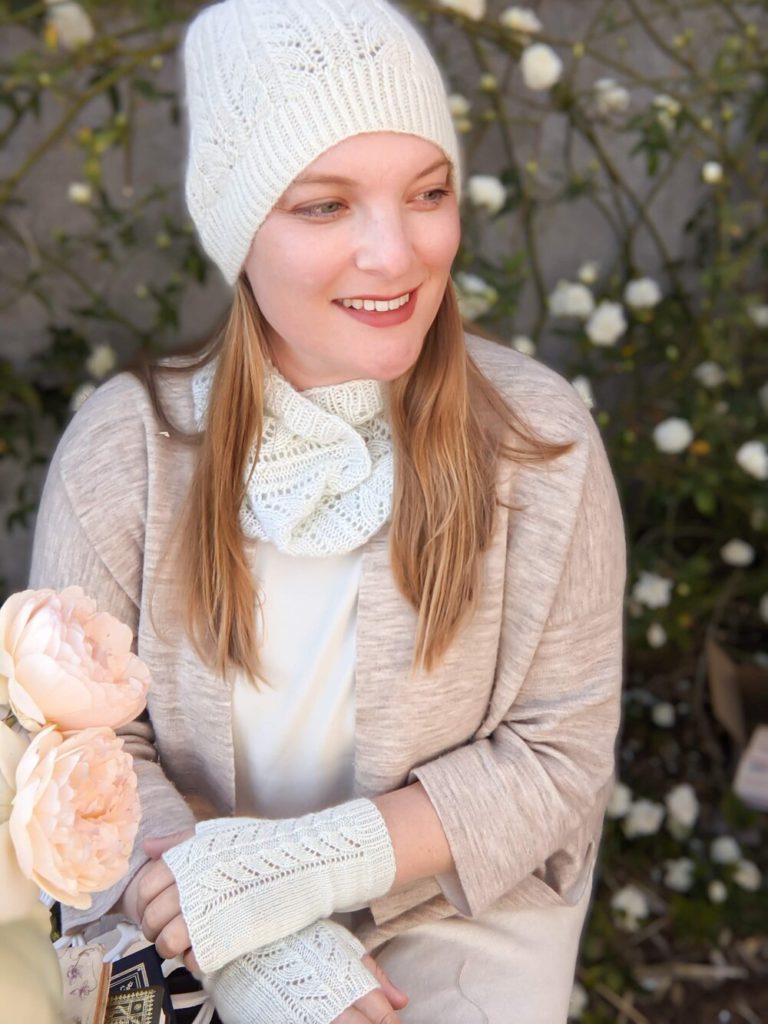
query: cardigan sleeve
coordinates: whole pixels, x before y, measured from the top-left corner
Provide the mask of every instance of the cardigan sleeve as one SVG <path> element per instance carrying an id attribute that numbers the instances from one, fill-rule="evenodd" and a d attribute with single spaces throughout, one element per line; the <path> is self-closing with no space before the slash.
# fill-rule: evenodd
<path id="1" fill-rule="evenodd" d="M 137 636 L 141 601 L 141 570 L 143 551 L 143 519 L 146 496 L 146 457 L 141 423 L 127 386 L 116 379 L 87 401 L 62 438 L 50 466 L 38 514 L 33 544 L 30 587 L 59 589 L 78 584 L 96 601 L 99 609 L 120 618 Z M 93 895 L 91 907 L 86 910 L 62 907 L 62 921 L 65 931 L 73 931 L 99 919 L 113 908 L 136 871 L 148 860 L 139 841 L 142 834 L 167 835 L 194 824 L 194 818 L 185 801 L 164 774 L 158 760 L 151 723 L 146 713 L 117 732 L 124 738 L 124 749 L 133 756 L 143 821 L 132 853 L 128 873 L 109 889 Z M 132 407 L 131 421 L 120 422 Z"/>
<path id="2" fill-rule="evenodd" d="M 539 887 L 544 902 L 565 902 L 579 895 L 566 892 L 582 865 L 601 821 L 613 779 L 615 742 L 619 724 L 626 551 L 621 507 L 600 435 L 590 417 L 587 462 L 571 537 L 546 624 L 522 684 L 493 732 L 411 771 L 422 782 L 443 824 L 454 857 L 455 873 L 437 879 L 446 898 L 463 914 L 476 916 L 531 875 L 545 884 Z M 505 663 L 513 654 L 514 631 L 508 628 L 516 613 L 506 592 L 497 665 L 497 678 L 505 673 Z"/>

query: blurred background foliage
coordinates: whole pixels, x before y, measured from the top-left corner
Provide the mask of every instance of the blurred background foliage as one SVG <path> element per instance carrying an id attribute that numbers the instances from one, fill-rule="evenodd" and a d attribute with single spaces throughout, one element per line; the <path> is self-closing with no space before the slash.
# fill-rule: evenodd
<path id="1" fill-rule="evenodd" d="M 739 738 L 723 729 L 711 706 L 709 644 L 716 643 L 768 689 L 768 222 L 768 4 L 763 0 L 544 0 L 527 8 L 477 0 L 403 0 L 401 6 L 420 21 L 443 65 L 465 154 L 464 240 L 454 274 L 466 319 L 572 379 L 602 429 L 623 498 L 630 552 L 627 604 L 627 697 L 619 785 L 607 825 L 597 897 L 574 996 L 573 1015 L 584 1021 L 756 1021 L 768 1019 L 768 903 L 764 816 L 742 805 L 729 790 Z M 181 202 L 182 148 L 171 162 L 157 146 L 157 133 L 178 136 L 182 107 L 174 55 L 184 23 L 201 4 L 190 2 L 0 2 L 0 254 L 0 316 L 4 341 L 0 364 L 0 469 L 9 535 L 24 537 L 32 522 L 44 468 L 59 432 L 97 383 L 141 352 L 170 352 L 201 324 L 210 329 L 227 298 L 203 256 Z M 62 216 L 36 218 L 52 192 Z M 13 325 L 28 316 L 42 327 L 31 336 Z M 203 294 L 205 316 L 186 316 Z M 6 589 L 19 567 L 0 569 Z"/>

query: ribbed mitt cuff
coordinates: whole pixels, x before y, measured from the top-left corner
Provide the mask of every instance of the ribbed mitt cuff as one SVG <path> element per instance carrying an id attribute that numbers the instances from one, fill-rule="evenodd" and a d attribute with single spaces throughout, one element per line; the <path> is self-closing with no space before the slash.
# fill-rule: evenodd
<path id="1" fill-rule="evenodd" d="M 205 974 L 215 972 L 241 955 L 285 937 L 334 912 L 354 910 L 389 892 L 395 877 L 395 857 L 387 827 L 377 807 L 370 800 L 360 799 L 298 819 L 272 820 L 247 818 L 215 819 L 197 824 L 196 835 L 162 854 L 176 880 L 182 911 L 200 968 Z"/>
<path id="2" fill-rule="evenodd" d="M 330 1024 L 348 1007 L 378 986 L 374 977 L 360 961 L 365 949 L 348 931 L 333 922 L 320 921 L 287 938 L 256 951 L 245 954 L 206 980 L 206 988 L 212 993 L 214 1004 L 223 1024 Z"/>

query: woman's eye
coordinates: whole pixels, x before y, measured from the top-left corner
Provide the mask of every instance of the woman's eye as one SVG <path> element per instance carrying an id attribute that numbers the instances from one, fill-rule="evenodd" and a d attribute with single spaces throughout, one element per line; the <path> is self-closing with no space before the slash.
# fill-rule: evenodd
<path id="1" fill-rule="evenodd" d="M 342 208 L 342 204 L 337 201 L 328 201 L 301 208 L 296 211 L 299 215 L 318 218 L 326 218 L 334 216 Z"/>
<path id="2" fill-rule="evenodd" d="M 433 205 L 437 205 L 444 198 L 450 194 L 448 190 L 439 188 L 435 188 L 422 193 L 420 197 Z"/>

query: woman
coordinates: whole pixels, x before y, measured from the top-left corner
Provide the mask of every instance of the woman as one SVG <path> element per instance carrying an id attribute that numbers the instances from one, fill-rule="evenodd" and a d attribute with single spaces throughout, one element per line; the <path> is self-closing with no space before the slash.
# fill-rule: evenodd
<path id="1" fill-rule="evenodd" d="M 146 717 L 125 730 L 140 781 L 143 816 L 129 875 L 85 912 L 65 911 L 66 928 L 83 928 L 114 909 L 136 920 L 165 957 L 181 953 L 203 973 L 224 1021 L 359 1022 L 564 1021 L 612 766 L 619 711 L 624 543 L 620 508 L 600 437 L 582 402 L 567 382 L 526 357 L 464 334 L 449 276 L 459 240 L 460 157 L 441 78 L 420 36 L 385 0 L 229 0 L 201 12 L 187 34 L 184 51 L 190 128 L 187 199 L 203 244 L 234 289 L 233 305 L 218 338 L 190 359 L 151 368 L 143 381 L 121 374 L 89 400 L 68 429 L 51 466 L 38 521 L 31 585 L 81 584 L 107 609 L 131 624 L 154 679 Z M 364 946 L 393 979 L 374 978 Z"/>

